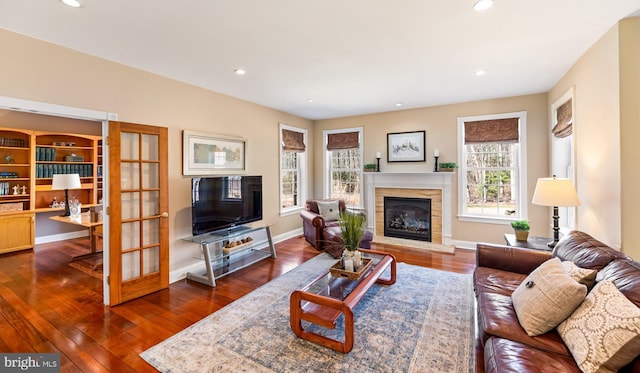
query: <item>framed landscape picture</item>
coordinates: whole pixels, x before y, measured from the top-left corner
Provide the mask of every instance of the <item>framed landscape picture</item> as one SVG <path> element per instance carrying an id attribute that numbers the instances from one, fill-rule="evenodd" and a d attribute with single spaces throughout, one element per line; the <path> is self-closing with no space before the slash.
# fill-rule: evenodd
<path id="1" fill-rule="evenodd" d="M 245 172 L 245 154 L 246 140 L 238 137 L 215 135 L 193 132 L 184 130 L 183 133 L 183 175 L 231 174 Z"/>
<path id="2" fill-rule="evenodd" d="M 426 136 L 425 131 L 414 131 L 412 132 L 390 133 L 387 134 L 387 158 L 388 162 L 425 162 L 425 152 Z"/>

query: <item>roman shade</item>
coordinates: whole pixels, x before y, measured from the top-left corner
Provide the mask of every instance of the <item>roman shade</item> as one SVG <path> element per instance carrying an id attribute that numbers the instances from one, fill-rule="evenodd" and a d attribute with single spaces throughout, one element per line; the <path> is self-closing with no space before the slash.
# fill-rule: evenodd
<path id="1" fill-rule="evenodd" d="M 304 133 L 285 129 L 282 129 L 283 143 L 283 150 L 288 151 L 299 152 L 297 153 L 303 152 L 307 149 L 304 143 Z"/>
<path id="2" fill-rule="evenodd" d="M 572 98 L 559 107 L 557 108 L 556 113 L 556 123 L 552 129 L 553 135 L 558 138 L 563 138 L 572 135 Z"/>
<path id="3" fill-rule="evenodd" d="M 503 119 L 498 119 L 464 122 L 465 132 L 465 144 L 493 143 L 496 142 L 508 142 L 515 143 L 519 142 L 518 118 L 507 118 Z"/>
<path id="4" fill-rule="evenodd" d="M 328 134 L 327 145 L 327 150 L 335 150 L 350 149 L 359 148 L 359 132 L 346 132 L 344 133 L 340 133 Z"/>

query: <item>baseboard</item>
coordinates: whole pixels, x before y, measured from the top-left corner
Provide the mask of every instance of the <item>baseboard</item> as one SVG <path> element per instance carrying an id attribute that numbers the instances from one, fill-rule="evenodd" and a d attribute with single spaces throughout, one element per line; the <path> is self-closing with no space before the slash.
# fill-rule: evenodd
<path id="1" fill-rule="evenodd" d="M 453 245 L 457 248 L 473 250 L 477 250 L 476 249 L 477 242 L 464 241 L 456 240 L 452 240 L 452 245 Z"/>
<path id="2" fill-rule="evenodd" d="M 59 241 L 77 238 L 86 237 L 89 235 L 88 230 L 84 229 L 78 231 L 59 234 L 44 236 L 35 238 L 35 244 L 41 244 Z"/>
<path id="3" fill-rule="evenodd" d="M 195 263 L 175 269 L 170 271 L 169 278 L 170 283 L 176 282 L 186 278 L 186 274 L 189 272 L 197 273 L 206 271 L 205 270 L 203 262 L 200 261 Z M 297 237 L 303 234 L 302 227 L 294 230 L 272 237 L 274 245 L 278 243 L 286 240 L 292 238 Z M 269 244 L 265 243 L 265 244 L 259 247 L 260 249 L 267 248 Z"/>

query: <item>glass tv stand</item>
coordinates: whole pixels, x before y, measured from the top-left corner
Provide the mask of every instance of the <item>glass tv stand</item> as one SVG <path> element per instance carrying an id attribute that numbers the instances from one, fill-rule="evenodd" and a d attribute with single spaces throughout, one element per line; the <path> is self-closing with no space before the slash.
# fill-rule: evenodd
<path id="1" fill-rule="evenodd" d="M 183 240 L 197 243 L 201 245 L 201 258 L 205 264 L 205 272 L 199 274 L 190 272 L 187 273 L 187 279 L 214 287 L 217 285 L 215 280 L 267 258 L 276 258 L 276 253 L 269 226 L 252 227 L 240 226 L 235 228 L 184 238 Z"/>

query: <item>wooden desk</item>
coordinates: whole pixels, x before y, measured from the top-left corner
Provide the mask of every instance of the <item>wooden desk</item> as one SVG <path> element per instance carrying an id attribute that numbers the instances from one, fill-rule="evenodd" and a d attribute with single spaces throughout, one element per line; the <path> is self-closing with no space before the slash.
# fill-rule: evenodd
<path id="1" fill-rule="evenodd" d="M 90 242 L 91 254 L 96 253 L 97 237 L 102 237 L 102 227 L 103 223 L 102 220 L 92 222 L 90 217 L 90 213 L 82 213 L 79 217 L 75 217 L 51 216 L 49 219 L 69 224 L 77 225 L 85 227 L 89 229 Z"/>
<path id="2" fill-rule="evenodd" d="M 547 246 L 548 243 L 553 241 L 553 238 L 545 237 L 541 237 L 529 236 L 527 241 L 517 241 L 515 234 L 505 234 L 504 237 L 508 245 L 514 247 L 526 248 L 539 250 L 546 251 L 550 251 L 553 249 Z"/>

